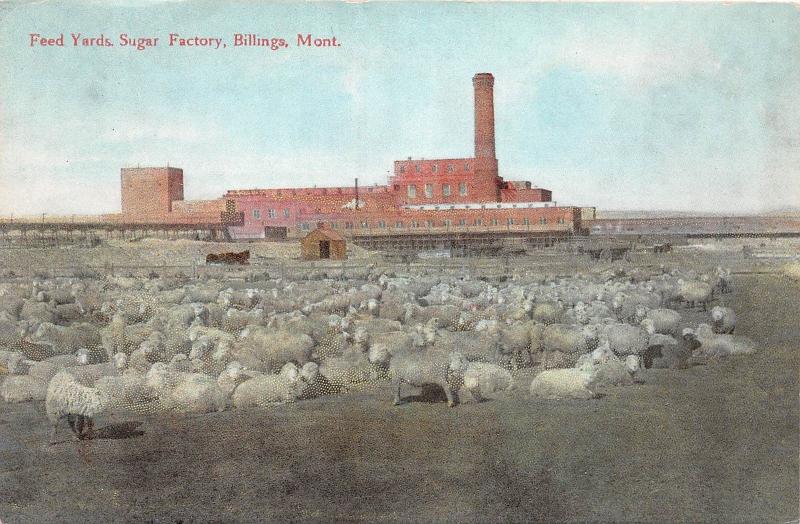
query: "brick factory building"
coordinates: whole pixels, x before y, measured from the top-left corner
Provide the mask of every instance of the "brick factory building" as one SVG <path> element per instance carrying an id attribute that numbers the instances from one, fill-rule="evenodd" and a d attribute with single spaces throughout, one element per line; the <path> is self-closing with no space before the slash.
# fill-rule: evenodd
<path id="1" fill-rule="evenodd" d="M 529 181 L 505 181 L 500 177 L 495 150 L 493 87 L 494 79 L 488 72 L 474 75 L 474 156 L 463 158 L 397 160 L 386 185 L 362 187 L 288 188 L 229 190 L 220 199 L 201 201 L 183 201 L 183 171 L 176 168 L 123 168 L 121 173 L 122 191 L 122 213 L 114 218 L 128 222 L 205 222 L 237 216 L 227 229 L 233 239 L 261 239 L 270 237 L 269 231 L 285 227 L 289 238 L 302 238 L 321 221 L 345 238 L 362 239 L 423 235 L 431 239 L 475 235 L 517 234 L 522 237 L 546 236 L 551 239 L 581 232 L 581 207 L 560 206 L 552 200 L 551 191 L 533 186 Z"/>

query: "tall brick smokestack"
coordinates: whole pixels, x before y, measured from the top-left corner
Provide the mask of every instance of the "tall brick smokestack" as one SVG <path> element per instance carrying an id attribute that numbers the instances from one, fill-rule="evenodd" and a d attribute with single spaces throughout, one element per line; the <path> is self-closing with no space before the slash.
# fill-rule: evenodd
<path id="1" fill-rule="evenodd" d="M 475 157 L 495 159 L 495 131 L 494 122 L 493 89 L 494 78 L 492 74 L 488 73 L 478 73 L 473 78 L 474 93 L 475 139 Z"/>

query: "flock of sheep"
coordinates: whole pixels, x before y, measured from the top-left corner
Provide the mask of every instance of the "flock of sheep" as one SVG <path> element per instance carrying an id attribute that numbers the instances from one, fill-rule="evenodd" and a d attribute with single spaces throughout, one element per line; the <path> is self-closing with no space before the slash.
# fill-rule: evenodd
<path id="1" fill-rule="evenodd" d="M 271 278 L 267 275 L 214 279 L 106 277 L 102 278 L 36 278 L 33 282 L 0 284 L 0 394 L 6 402 L 44 401 L 55 439 L 59 423 L 65 419 L 78 438 L 92 437 L 94 418 L 123 410 L 151 414 L 170 412 L 199 413 L 260 407 L 346 392 L 360 384 L 391 381 L 394 404 L 402 403 L 401 386 L 441 386 L 450 406 L 459 404 L 459 392 L 467 391 L 477 402 L 514 386 L 519 369 L 529 367 L 538 371 L 530 383 L 531 396 L 549 398 L 592 398 L 601 387 L 628 385 L 642 379 L 642 368 L 686 368 L 694 360 L 755 351 L 753 341 L 735 334 L 736 316 L 732 310 L 711 303 L 732 288 L 730 272 L 719 268 L 706 274 L 662 268 L 654 274 L 637 269 L 611 270 L 567 278 L 517 275 L 512 278 L 476 279 L 460 273 L 394 274 L 390 269 L 371 266 L 345 280 L 331 279 L 319 272 L 302 278 Z M 706 316 L 706 322 L 690 327 L 684 317 L 688 309 Z"/>

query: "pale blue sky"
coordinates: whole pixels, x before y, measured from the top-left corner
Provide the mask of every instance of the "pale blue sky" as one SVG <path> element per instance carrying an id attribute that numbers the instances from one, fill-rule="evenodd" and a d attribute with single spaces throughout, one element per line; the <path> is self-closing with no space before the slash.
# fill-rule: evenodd
<path id="1" fill-rule="evenodd" d="M 526 179 L 553 190 L 557 202 L 613 209 L 657 209 L 744 212 L 800 204 L 800 8 L 791 5 L 475 4 L 287 4 L 122 1 L 112 7 L 96 2 L 0 4 L 0 213 L 74 213 L 115 211 L 119 206 L 119 168 L 135 164 L 183 166 L 187 198 L 212 198 L 231 188 L 350 184 L 356 175 L 362 183 L 384 183 L 394 159 L 471 156 L 472 152 L 472 74 L 491 71 L 495 76 L 497 156 L 505 179 Z M 117 45 L 119 34 L 160 37 L 158 48 L 139 51 L 123 48 L 73 48 L 68 33 L 108 37 Z M 165 45 L 169 32 L 224 38 L 228 49 L 172 49 Z M 286 37 L 291 47 L 275 52 L 257 48 L 231 48 L 234 32 Z M 334 49 L 302 49 L 294 46 L 298 32 L 337 37 L 343 45 Z M 67 48 L 28 47 L 30 32 L 56 36 L 64 32 Z"/>

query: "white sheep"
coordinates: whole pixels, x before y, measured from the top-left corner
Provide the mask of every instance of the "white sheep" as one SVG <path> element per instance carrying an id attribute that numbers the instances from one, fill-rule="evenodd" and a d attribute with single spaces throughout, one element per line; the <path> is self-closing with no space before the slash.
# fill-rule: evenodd
<path id="1" fill-rule="evenodd" d="M 711 285 L 705 282 L 695 280 L 683 281 L 682 279 L 678 281 L 679 287 L 678 294 L 681 301 L 686 302 L 689 306 L 693 308 L 698 305 L 702 305 L 702 309 L 705 311 L 709 302 L 712 297 L 712 289 Z"/>
<path id="2" fill-rule="evenodd" d="M 280 373 L 260 376 L 252 378 L 239 385 L 233 393 L 233 406 L 238 409 L 253 407 L 266 407 L 279 403 L 294 402 L 302 395 L 304 386 L 300 371 L 294 364 L 288 363 L 281 369 Z"/>
<path id="3" fill-rule="evenodd" d="M 756 347 L 753 341 L 746 337 L 727 334 L 714 334 L 712 328 L 707 324 L 700 324 L 696 331 L 696 337 L 701 346 L 693 354 L 700 356 L 719 357 L 723 357 L 736 354 L 747 354 L 756 352 Z"/>
<path id="4" fill-rule="evenodd" d="M 99 330 L 92 325 L 87 323 L 82 323 L 69 326 L 64 326 L 56 325 L 46 322 L 39 325 L 34 334 L 30 337 L 30 341 L 35 344 L 49 346 L 55 354 L 60 355 L 72 353 L 81 348 L 90 347 L 101 347 L 101 336 Z"/>
<path id="5" fill-rule="evenodd" d="M 244 368 L 238 361 L 234 361 L 227 364 L 226 369 L 221 372 L 217 378 L 217 384 L 226 396 L 230 397 L 239 385 L 252 377 L 244 373 Z"/>
<path id="6" fill-rule="evenodd" d="M 564 312 L 563 308 L 556 302 L 541 302 L 533 304 L 531 314 L 534 321 L 544 324 L 555 324 L 560 322 Z"/>
<path id="7" fill-rule="evenodd" d="M 314 344 L 313 339 L 308 335 L 257 327 L 251 327 L 246 337 L 242 334 L 242 339 L 232 350 L 230 356 L 232 360 L 237 360 L 249 369 L 268 372 L 279 369 L 288 362 L 293 361 L 301 365 L 309 361 Z"/>
<path id="8" fill-rule="evenodd" d="M 339 388 L 330 382 L 320 371 L 320 367 L 314 362 L 308 362 L 300 369 L 300 375 L 303 382 L 303 389 L 299 399 L 307 399 L 316 398 L 320 396 L 334 394 L 339 392 Z"/>
<path id="9" fill-rule="evenodd" d="M 109 403 L 110 399 L 106 393 L 98 389 L 85 386 L 79 383 L 74 376 L 62 370 L 52 378 L 47 388 L 45 403 L 46 414 L 52 426 L 50 442 L 54 443 L 59 422 L 65 417 L 78 439 L 91 438 L 93 431 L 93 419 L 104 412 Z"/>
<path id="10" fill-rule="evenodd" d="M 0 350 L 0 374 L 7 374 L 18 375 L 27 373 L 29 366 L 23 353 L 16 351 L 12 351 Z"/>
<path id="11" fill-rule="evenodd" d="M 417 387 L 434 384 L 441 387 L 445 392 L 449 406 L 454 408 L 459 402 L 458 391 L 463 384 L 464 375 L 469 363 L 465 357 L 457 352 L 447 352 L 431 350 L 425 350 L 417 352 L 403 352 L 393 355 L 390 361 L 389 370 L 392 379 L 393 399 L 394 404 L 398 406 L 401 402 L 401 387 L 404 382 Z"/>
<path id="12" fill-rule="evenodd" d="M 531 396 L 548 399 L 589 399 L 594 398 L 598 395 L 590 389 L 591 374 L 581 368 L 566 368 L 562 369 L 552 369 L 543 371 L 536 375 L 532 381 L 529 389 Z"/>
<path id="13" fill-rule="evenodd" d="M 652 326 L 654 333 L 658 333 L 675 336 L 678 336 L 680 332 L 680 326 L 682 318 L 680 314 L 672 309 L 662 308 L 649 309 L 645 307 L 637 309 L 636 318 L 644 328 L 647 320 Z"/>
<path id="14" fill-rule="evenodd" d="M 10 375 L 5 378 L 0 385 L 0 397 L 7 402 L 17 402 L 40 401 L 45 399 L 47 390 L 47 382 L 38 378 L 27 375 Z"/>
<path id="15" fill-rule="evenodd" d="M 44 382 L 47 385 L 55 374 L 68 367 L 80 365 L 75 355 L 59 355 L 57 356 L 49 357 L 41 361 L 31 363 L 28 371 L 28 375 Z"/>
<path id="16" fill-rule="evenodd" d="M 496 393 L 514 388 L 514 382 L 510 372 L 502 367 L 493 364 L 478 362 L 471 362 L 468 365 L 463 377 L 463 388 L 470 392 L 474 399 L 479 402 Z"/>
<path id="17" fill-rule="evenodd" d="M 164 408 L 170 410 L 189 413 L 204 413 L 224 410 L 227 403 L 226 397 L 214 379 L 204 374 L 173 371 L 166 364 L 159 362 L 152 365 L 146 376 L 146 385 L 156 391 Z"/>
<path id="18" fill-rule="evenodd" d="M 612 350 L 615 354 L 623 356 L 628 355 L 643 355 L 649 346 L 649 336 L 646 330 L 639 326 L 634 326 L 627 324 L 611 324 L 600 327 L 600 333 L 601 337 L 607 340 Z"/>
<path id="19" fill-rule="evenodd" d="M 736 315 L 733 309 L 729 308 L 730 307 L 714 306 L 711 312 L 713 332 L 717 334 L 733 334 L 736 326 Z"/>
<path id="20" fill-rule="evenodd" d="M 319 373 L 323 375 L 333 386 L 337 390 L 346 389 L 348 386 L 370 382 L 377 379 L 381 373 L 377 357 L 375 365 L 371 362 L 368 354 L 365 354 L 359 350 L 352 348 L 343 352 L 340 356 L 330 357 L 322 361 L 319 367 Z"/>

